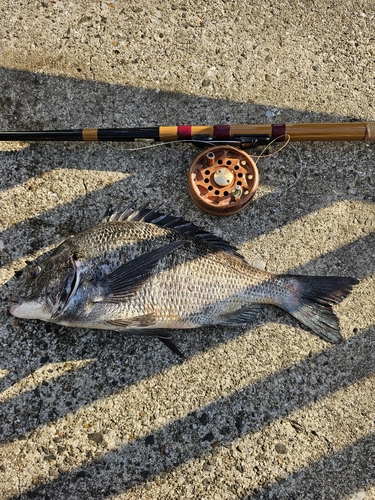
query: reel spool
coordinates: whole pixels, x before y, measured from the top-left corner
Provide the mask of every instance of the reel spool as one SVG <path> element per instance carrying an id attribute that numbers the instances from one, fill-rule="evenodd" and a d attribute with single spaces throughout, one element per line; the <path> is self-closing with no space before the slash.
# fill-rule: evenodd
<path id="1" fill-rule="evenodd" d="M 205 150 L 197 156 L 190 167 L 188 179 L 189 194 L 196 205 L 202 210 L 210 214 L 224 216 L 235 214 L 247 206 L 253 197 L 257 189 L 259 181 L 259 174 L 255 163 L 249 155 L 243 151 L 228 145 L 220 145 Z"/>

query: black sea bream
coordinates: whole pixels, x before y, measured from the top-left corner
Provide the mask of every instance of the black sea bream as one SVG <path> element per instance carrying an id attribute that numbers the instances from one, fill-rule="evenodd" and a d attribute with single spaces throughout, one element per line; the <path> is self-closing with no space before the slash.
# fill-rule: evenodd
<path id="1" fill-rule="evenodd" d="M 332 277 L 275 275 L 250 266 L 231 244 L 193 224 L 180 218 L 162 214 L 146 207 L 136 210 L 130 208 L 125 211 L 108 212 L 101 223 L 65 240 L 49 255 L 31 265 L 24 283 L 12 299 L 11 314 L 19 318 L 38 319 L 72 327 L 106 329 L 158 337 L 175 352 L 180 353 L 171 340 L 173 329 L 189 329 L 209 325 L 244 325 L 251 322 L 261 304 L 273 304 L 288 312 L 322 338 L 335 343 L 341 340 L 338 320 L 331 307 L 346 297 L 358 280 L 350 277 Z"/>

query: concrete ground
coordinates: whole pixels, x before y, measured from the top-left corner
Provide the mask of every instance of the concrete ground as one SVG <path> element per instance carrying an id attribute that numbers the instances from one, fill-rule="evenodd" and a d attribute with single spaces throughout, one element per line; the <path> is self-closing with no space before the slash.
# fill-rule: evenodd
<path id="1" fill-rule="evenodd" d="M 374 143 L 291 143 L 279 154 L 259 161 L 261 185 L 251 206 L 228 219 L 206 215 L 193 205 L 187 191 L 187 170 L 198 150 L 183 144 L 131 151 L 130 145 L 109 143 L 0 143 L 0 257 L 1 261 L 0 358 L 0 498 L 5 499 L 271 499 L 336 499 L 367 500 L 375 498 L 375 315 L 374 306 L 375 264 L 375 147 Z M 0 130 L 143 126 L 185 124 L 360 121 L 375 121 L 375 9 L 373 0 L 259 1 L 120 1 L 0 0 Z M 9 315 L 9 298 L 22 280 L 20 271 L 26 264 L 65 237 L 94 224 L 109 205 L 136 199 L 162 205 L 163 209 L 193 220 L 237 245 L 249 261 L 270 271 L 359 277 L 361 283 L 337 309 L 345 342 L 334 347 L 314 336 L 284 312 L 266 307 L 249 328 L 209 328 L 177 335 L 177 342 L 188 358 L 182 363 L 159 342 L 109 332 L 70 329 L 36 321 L 21 321 Z"/>

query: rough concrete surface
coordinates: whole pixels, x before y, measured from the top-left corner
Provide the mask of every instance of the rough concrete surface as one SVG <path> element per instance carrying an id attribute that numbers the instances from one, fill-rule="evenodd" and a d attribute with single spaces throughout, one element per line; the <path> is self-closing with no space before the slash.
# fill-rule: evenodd
<path id="1" fill-rule="evenodd" d="M 0 256 L 1 260 L 0 359 L 0 498 L 5 499 L 311 499 L 375 499 L 375 321 L 374 300 L 375 268 L 375 144 L 366 143 L 292 143 L 277 155 L 259 160 L 260 188 L 251 206 L 236 215 L 222 219 L 201 213 L 189 199 L 186 179 L 188 167 L 198 151 L 191 146 L 177 144 L 133 151 L 130 145 L 109 143 L 0 143 Z M 0 0 L 0 130 L 199 124 L 375 120 L 375 9 L 373 1 L 308 0 L 302 1 L 120 1 Z M 177 335 L 177 342 L 188 358 L 182 363 L 159 342 L 109 332 L 70 329 L 36 321 L 21 321 L 9 315 L 9 297 L 21 282 L 21 268 L 65 237 L 95 223 L 109 205 L 134 200 L 147 201 L 202 225 L 237 245 L 248 260 L 273 272 L 357 276 L 361 281 L 350 297 L 337 307 L 345 342 L 335 347 L 320 340 L 283 312 L 266 306 L 249 328 L 209 328 Z"/>

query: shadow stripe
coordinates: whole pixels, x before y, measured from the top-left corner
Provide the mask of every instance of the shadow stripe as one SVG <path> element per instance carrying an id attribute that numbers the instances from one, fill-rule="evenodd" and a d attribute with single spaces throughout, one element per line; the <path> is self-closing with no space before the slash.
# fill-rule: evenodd
<path id="1" fill-rule="evenodd" d="M 215 427 L 205 427 L 204 433 L 211 429 L 214 436 L 210 441 L 216 438 L 220 447 L 240 437 L 258 431 L 270 423 L 280 419 L 362 379 L 375 373 L 375 353 L 363 349 L 363 344 L 375 342 L 375 328 L 373 327 L 362 334 L 352 338 L 345 344 L 334 347 L 316 356 L 304 360 L 235 393 L 194 411 L 182 419 L 176 420 L 151 434 L 93 460 L 87 465 L 82 464 L 76 469 L 63 474 L 51 482 L 31 490 L 23 495 L 11 498 L 39 498 L 43 495 L 60 494 L 62 499 L 68 495 L 69 484 L 76 482 L 79 477 L 84 477 L 83 483 L 86 490 L 101 492 L 100 498 L 108 498 L 113 494 L 115 485 L 118 492 L 124 492 L 147 480 L 153 479 L 211 451 L 210 445 L 201 439 L 199 447 L 195 444 L 202 429 L 197 428 L 197 439 L 187 442 L 180 430 L 199 424 L 198 416 L 204 413 L 209 414 L 211 420 L 215 423 L 215 416 L 220 415 L 231 431 L 223 437 Z M 107 484 L 96 485 L 96 471 L 107 468 L 111 471 Z M 325 371 L 330 375 L 326 378 L 331 381 L 327 386 L 321 379 L 314 378 L 317 363 L 321 369 L 323 377 Z M 231 409 L 237 401 L 243 401 L 243 409 L 239 415 L 233 415 Z M 134 455 L 143 457 L 141 463 L 132 459 Z M 179 448 L 183 449 L 183 454 L 175 455 L 174 450 Z M 285 393 L 285 388 L 288 383 L 293 392 Z M 151 440 L 156 446 L 149 446 Z"/>

